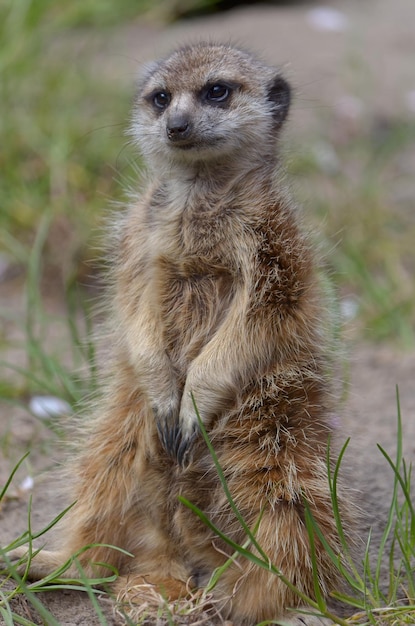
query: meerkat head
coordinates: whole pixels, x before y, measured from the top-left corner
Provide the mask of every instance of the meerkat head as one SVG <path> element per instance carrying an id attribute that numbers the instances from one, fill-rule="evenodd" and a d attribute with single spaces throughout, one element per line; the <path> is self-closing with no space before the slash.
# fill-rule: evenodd
<path id="1" fill-rule="evenodd" d="M 222 160 L 239 151 L 253 160 L 257 154 L 263 157 L 275 149 L 276 136 L 287 115 L 290 103 L 290 89 L 288 84 L 276 69 L 265 65 L 244 51 L 228 46 L 201 43 L 179 49 L 165 59 L 149 67 L 140 81 L 133 111 L 131 134 L 145 156 L 159 166 L 164 162 L 169 165 Z"/>

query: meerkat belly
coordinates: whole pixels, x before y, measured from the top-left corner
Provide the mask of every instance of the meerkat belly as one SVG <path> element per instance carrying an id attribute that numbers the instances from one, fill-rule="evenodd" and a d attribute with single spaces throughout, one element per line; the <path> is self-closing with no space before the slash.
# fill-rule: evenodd
<path id="1" fill-rule="evenodd" d="M 232 276 L 224 268 L 208 266 L 199 260 L 195 263 L 191 262 L 176 264 L 162 262 L 160 298 L 161 305 L 166 347 L 174 363 L 185 366 L 196 357 L 202 348 L 211 338 L 226 315 L 234 293 Z"/>

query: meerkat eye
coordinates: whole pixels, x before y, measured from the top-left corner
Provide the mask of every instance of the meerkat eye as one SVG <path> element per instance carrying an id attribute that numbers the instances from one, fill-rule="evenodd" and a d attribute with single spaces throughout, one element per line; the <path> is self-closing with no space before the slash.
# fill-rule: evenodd
<path id="1" fill-rule="evenodd" d="M 206 96 L 205 96 L 207 101 L 216 102 L 225 102 L 229 97 L 231 93 L 231 89 L 227 86 L 222 84 L 216 84 L 207 89 Z"/>
<path id="2" fill-rule="evenodd" d="M 169 104 L 171 100 L 171 95 L 167 92 L 161 91 L 153 94 L 152 101 L 155 106 L 160 109 L 162 109 L 166 108 Z"/>

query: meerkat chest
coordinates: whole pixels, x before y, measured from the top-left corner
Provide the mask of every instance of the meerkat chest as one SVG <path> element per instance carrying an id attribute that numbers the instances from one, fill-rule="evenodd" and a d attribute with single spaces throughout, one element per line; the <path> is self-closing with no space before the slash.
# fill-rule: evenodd
<path id="1" fill-rule="evenodd" d="M 177 359 L 183 358 L 187 360 L 193 358 L 214 333 L 229 308 L 237 286 L 237 281 L 233 275 L 218 262 L 207 261 L 200 257 L 188 257 L 179 261 L 160 256 L 157 261 L 156 274 L 156 282 L 160 309 L 165 335 L 167 349 L 176 355 Z"/>
<path id="2" fill-rule="evenodd" d="M 238 288 L 240 269 L 236 253 L 240 246 L 241 235 L 238 231 L 238 220 L 223 199 L 219 203 L 205 188 L 202 193 L 192 187 L 160 185 L 153 193 L 148 209 L 146 250 L 148 261 L 149 278 L 152 283 L 152 291 L 162 321 L 167 349 L 179 358 L 192 358 L 214 333 L 225 316 Z"/>
<path id="3" fill-rule="evenodd" d="M 226 193 L 212 192 L 209 186 L 200 181 L 196 184 L 171 182 L 156 187 L 147 210 L 150 237 L 154 239 L 155 247 L 161 250 L 166 250 L 174 258 L 194 257 L 203 258 L 208 266 L 209 262 L 217 263 L 218 258 L 223 265 L 232 267 L 234 249 L 241 237 L 237 225 L 240 218 L 239 211 Z M 196 268 L 192 274 L 201 274 L 200 268 Z M 210 273 L 209 266 L 204 273 Z"/>
<path id="4" fill-rule="evenodd" d="M 165 318 L 170 316 L 177 317 L 183 316 L 188 320 L 192 317 L 196 323 L 200 322 L 208 316 L 212 317 L 228 306 L 235 289 L 235 279 L 228 269 L 224 267 L 218 262 L 209 262 L 200 257 L 190 257 L 180 260 L 173 260 L 160 255 L 157 261 L 157 281 L 160 301 Z"/>
<path id="5" fill-rule="evenodd" d="M 208 207 L 201 205 L 195 210 L 184 212 L 181 222 L 181 238 L 184 249 L 192 255 L 211 259 L 214 264 L 218 258 L 224 264 L 232 266 L 232 259 L 235 242 L 237 245 L 237 235 L 233 227 L 231 212 L 224 207 Z M 210 273 L 209 267 L 206 273 Z"/>

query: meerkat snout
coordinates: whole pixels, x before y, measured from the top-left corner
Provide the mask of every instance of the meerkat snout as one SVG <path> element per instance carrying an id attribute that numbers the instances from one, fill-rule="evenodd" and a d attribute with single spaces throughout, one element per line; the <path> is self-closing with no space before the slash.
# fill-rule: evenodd
<path id="1" fill-rule="evenodd" d="M 188 114 L 181 112 L 176 112 L 171 115 L 167 120 L 166 129 L 167 136 L 170 141 L 175 142 L 179 142 L 188 139 L 192 131 L 192 126 Z"/>

